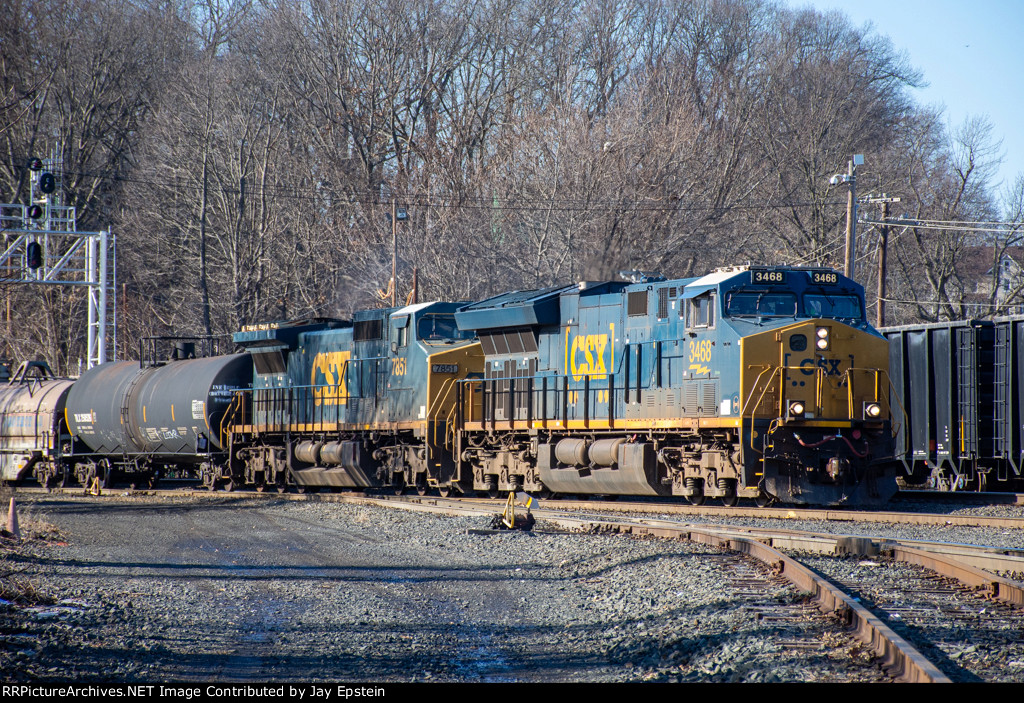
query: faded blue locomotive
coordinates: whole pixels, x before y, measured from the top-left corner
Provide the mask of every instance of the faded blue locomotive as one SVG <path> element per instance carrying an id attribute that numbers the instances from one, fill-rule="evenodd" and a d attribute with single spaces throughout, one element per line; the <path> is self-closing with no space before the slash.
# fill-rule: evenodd
<path id="1" fill-rule="evenodd" d="M 731 505 L 741 496 L 817 504 L 885 502 L 896 490 L 893 463 L 894 433 L 889 411 L 888 344 L 865 320 L 862 287 L 827 268 L 743 267 L 722 269 L 703 277 L 674 280 L 639 275 L 634 282 L 600 282 L 506 294 L 463 307 L 456 315 L 460 327 L 478 334 L 485 358 L 485 378 L 460 382 L 459 456 L 471 466 L 474 488 L 544 490 L 566 493 L 681 495 L 698 504 L 711 495 Z"/>
<path id="2" fill-rule="evenodd" d="M 481 361 L 473 335 L 460 331 L 455 322 L 456 303 L 427 303 L 355 313 L 352 321 L 328 320 L 256 325 L 235 334 L 234 341 L 252 354 L 255 370 L 251 391 L 238 394 L 229 429 L 232 461 L 215 480 L 284 487 L 287 481 L 305 487 L 361 487 L 382 486 L 448 489 L 459 480 L 457 463 L 451 450 L 456 381 L 478 371 Z"/>

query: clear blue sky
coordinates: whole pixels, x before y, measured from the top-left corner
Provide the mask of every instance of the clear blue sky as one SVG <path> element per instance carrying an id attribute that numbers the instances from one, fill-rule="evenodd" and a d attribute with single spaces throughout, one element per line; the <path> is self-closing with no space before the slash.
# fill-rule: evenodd
<path id="1" fill-rule="evenodd" d="M 992 183 L 1010 186 L 1018 175 L 1024 175 L 1024 0 L 788 0 L 787 5 L 796 8 L 810 6 L 821 11 L 836 9 L 842 11 L 857 28 L 869 22 L 878 34 L 888 36 L 897 50 L 906 52 L 911 64 L 923 73 L 928 87 L 913 91 L 921 105 L 944 105 L 947 123 L 956 126 L 970 116 L 986 116 L 993 127 L 993 138 L 1002 141 L 1003 162 Z"/>

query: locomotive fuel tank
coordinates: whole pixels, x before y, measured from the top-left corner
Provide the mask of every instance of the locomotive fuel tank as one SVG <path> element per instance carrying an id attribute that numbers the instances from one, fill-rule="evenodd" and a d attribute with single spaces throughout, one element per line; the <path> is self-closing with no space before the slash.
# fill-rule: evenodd
<path id="1" fill-rule="evenodd" d="M 143 455 L 155 459 L 174 459 L 186 463 L 194 456 L 225 449 L 226 444 L 221 425 L 235 392 L 251 386 L 252 362 L 248 353 L 177 361 L 143 370 L 137 362 L 117 362 L 100 365 L 84 373 L 68 394 L 67 415 L 69 429 L 96 453 L 106 455 Z"/>

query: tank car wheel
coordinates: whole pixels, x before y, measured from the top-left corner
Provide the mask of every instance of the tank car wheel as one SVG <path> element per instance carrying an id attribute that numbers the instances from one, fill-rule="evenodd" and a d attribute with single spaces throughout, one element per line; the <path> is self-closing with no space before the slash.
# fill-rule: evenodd
<path id="1" fill-rule="evenodd" d="M 416 486 L 416 493 L 420 496 L 424 496 L 428 495 L 430 491 L 429 487 L 425 481 L 417 481 Z"/>
<path id="2" fill-rule="evenodd" d="M 446 498 L 450 497 L 452 493 L 452 488 L 448 485 L 438 487 L 438 493 L 442 498 Z"/>
<path id="3" fill-rule="evenodd" d="M 235 481 L 233 479 L 229 479 L 224 482 L 223 487 L 224 492 L 233 492 L 236 487 Z"/>
<path id="4" fill-rule="evenodd" d="M 738 503 L 739 499 L 738 495 L 734 492 L 728 494 L 721 497 L 721 502 L 724 507 L 735 507 Z"/>
<path id="5" fill-rule="evenodd" d="M 554 492 L 547 488 L 543 488 L 538 492 L 537 497 L 541 500 L 549 500 L 555 495 Z"/>
<path id="6" fill-rule="evenodd" d="M 256 492 L 261 493 L 265 492 L 266 490 L 266 485 L 262 483 L 259 483 L 255 488 Z"/>
<path id="7" fill-rule="evenodd" d="M 757 495 L 755 499 L 755 504 L 759 507 L 763 508 L 769 506 L 773 502 L 773 498 L 762 492 Z"/>
<path id="8" fill-rule="evenodd" d="M 687 496 L 688 501 L 695 506 L 699 506 L 703 505 L 705 501 L 705 497 L 703 493 Z"/>
<path id="9" fill-rule="evenodd" d="M 484 492 L 485 496 L 491 499 L 497 499 L 501 496 L 501 491 L 495 488 L 493 489 L 489 489 Z"/>
<path id="10" fill-rule="evenodd" d="M 287 490 L 287 485 L 284 483 L 276 483 L 275 486 L 276 491 L 280 494 L 285 493 Z"/>

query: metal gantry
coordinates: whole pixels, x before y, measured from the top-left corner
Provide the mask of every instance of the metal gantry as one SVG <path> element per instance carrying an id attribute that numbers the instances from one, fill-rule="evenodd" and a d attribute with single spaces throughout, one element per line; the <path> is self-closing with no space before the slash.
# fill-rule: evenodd
<path id="1" fill-rule="evenodd" d="M 64 204 L 60 176 L 60 158 L 55 156 L 45 160 L 33 159 L 29 165 L 31 171 L 29 204 L 0 204 L 0 229 L 3 235 L 0 257 L 0 284 L 9 283 L 86 287 L 88 302 L 87 349 L 87 366 L 91 368 L 108 360 L 108 349 L 116 350 L 116 239 L 108 230 L 94 231 L 77 231 L 75 207 Z"/>

